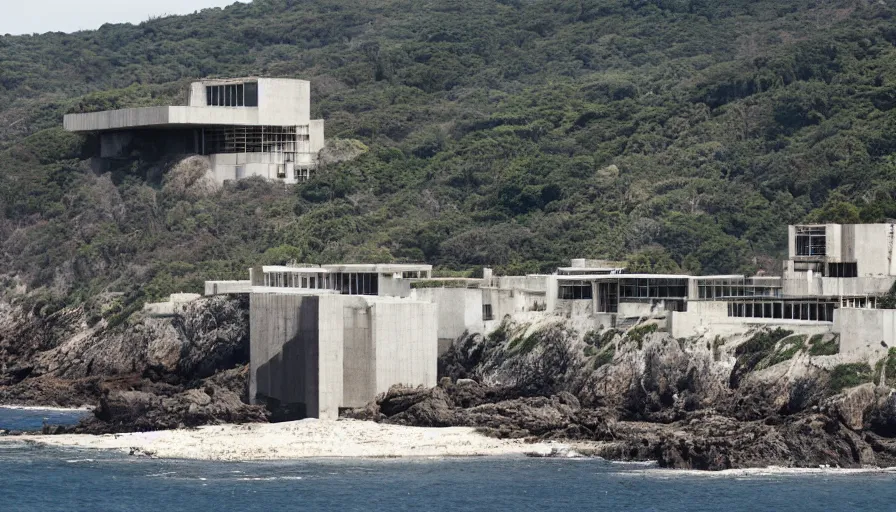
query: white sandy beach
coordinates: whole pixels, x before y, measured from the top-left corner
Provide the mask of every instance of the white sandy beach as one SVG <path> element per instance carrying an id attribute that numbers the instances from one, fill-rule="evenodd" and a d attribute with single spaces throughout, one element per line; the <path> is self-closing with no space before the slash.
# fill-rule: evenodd
<path id="1" fill-rule="evenodd" d="M 575 456 L 577 450 L 587 450 L 595 446 L 578 443 L 572 446 L 558 443 L 527 443 L 521 440 L 502 440 L 486 437 L 467 427 L 435 428 L 408 427 L 350 420 L 327 421 L 304 420 L 274 424 L 222 425 L 180 430 L 110 435 L 32 435 L 0 438 L 0 442 L 31 442 L 49 446 L 110 450 L 162 458 L 233 461 L 294 459 L 318 457 L 429 457 L 521 455 L 525 454 Z"/>

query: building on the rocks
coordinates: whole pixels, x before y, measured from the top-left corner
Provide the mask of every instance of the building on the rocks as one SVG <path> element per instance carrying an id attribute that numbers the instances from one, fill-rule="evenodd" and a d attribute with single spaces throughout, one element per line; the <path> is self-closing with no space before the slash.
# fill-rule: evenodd
<path id="1" fill-rule="evenodd" d="M 251 269 L 249 281 L 211 281 L 206 283 L 206 294 L 250 293 L 250 396 L 253 403 L 263 403 L 292 417 L 336 418 L 340 408 L 363 406 L 395 384 L 432 387 L 437 383 L 437 304 L 409 298 L 412 280 L 431 278 L 431 265 L 363 264 L 262 266 Z"/>
<path id="2" fill-rule="evenodd" d="M 324 147 L 324 122 L 310 119 L 310 83 L 304 80 L 269 78 L 241 78 L 237 79 L 207 79 L 191 83 L 186 106 L 152 106 L 65 115 L 64 126 L 67 131 L 97 134 L 99 146 L 95 164 L 103 168 L 116 160 L 130 158 L 133 153 L 153 156 L 197 154 L 207 156 L 215 181 L 221 182 L 255 176 L 291 183 L 307 180 L 317 163 L 318 152 Z"/>
<path id="3" fill-rule="evenodd" d="M 893 224 L 790 226 L 790 251 L 782 276 L 715 275 L 701 276 L 628 273 L 624 263 L 578 260 L 552 274 L 496 277 L 486 268 L 481 278 L 433 278 L 430 265 L 295 265 L 252 268 L 249 281 L 207 282 L 206 294 L 251 292 L 251 391 L 254 401 L 269 401 L 312 417 L 335 417 L 340 407 L 361 406 L 394 384 L 434 386 L 437 358 L 463 333 L 490 333 L 508 318 L 522 322 L 540 322 L 560 318 L 582 332 L 604 328 L 623 329 L 647 321 L 677 338 L 695 336 L 730 336 L 761 328 L 783 328 L 802 334 L 840 334 L 841 351 L 871 351 L 896 346 L 896 310 L 875 309 L 876 301 L 896 283 Z"/>

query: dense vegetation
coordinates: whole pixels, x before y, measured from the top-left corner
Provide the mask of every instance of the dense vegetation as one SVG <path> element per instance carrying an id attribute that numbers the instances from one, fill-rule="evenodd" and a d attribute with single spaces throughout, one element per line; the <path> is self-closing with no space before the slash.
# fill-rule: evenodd
<path id="1" fill-rule="evenodd" d="M 309 261 L 428 261 L 450 271 L 493 265 L 502 272 L 546 270 L 571 257 L 629 259 L 637 270 L 712 272 L 777 271 L 788 223 L 800 221 L 876 221 L 896 216 L 896 9 L 889 2 L 865 0 L 468 0 L 351 2 L 343 0 L 258 0 L 249 4 L 71 34 L 0 37 L 0 237 L 6 286 L 42 290 L 56 301 L 75 302 L 105 291 L 124 292 L 129 303 L 197 287 L 203 278 L 242 277 L 250 264 L 298 259 Z M 166 162 L 142 162 L 99 176 L 85 162 L 93 141 L 60 131 L 62 113 L 180 101 L 190 78 L 254 74 L 312 79 L 313 114 L 326 119 L 328 137 L 362 140 L 371 150 L 355 161 L 328 166 L 307 184 L 293 190 L 249 180 L 199 198 L 165 183 Z"/>

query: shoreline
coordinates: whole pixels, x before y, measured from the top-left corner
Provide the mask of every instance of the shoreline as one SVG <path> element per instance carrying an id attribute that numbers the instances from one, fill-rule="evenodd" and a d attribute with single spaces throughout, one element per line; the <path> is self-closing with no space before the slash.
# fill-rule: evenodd
<path id="1" fill-rule="evenodd" d="M 29 434 L 0 439 L 0 443 L 25 443 L 51 447 L 117 451 L 125 454 L 157 458 L 214 461 L 278 461 L 314 458 L 404 458 L 506 456 L 562 457 L 580 457 L 584 454 L 592 453 L 606 443 L 566 442 L 529 442 L 519 439 L 498 439 L 485 436 L 471 427 L 455 427 L 435 428 L 390 425 L 358 420 L 341 419 L 335 421 L 307 419 L 298 421 L 270 424 L 217 425 L 186 429 L 135 433 L 95 435 L 80 434 L 40 435 Z"/>
<path id="2" fill-rule="evenodd" d="M 96 407 L 84 405 L 79 407 L 64 407 L 42 406 L 12 405 L 0 405 L 0 409 L 35 411 L 66 412 L 90 412 Z"/>

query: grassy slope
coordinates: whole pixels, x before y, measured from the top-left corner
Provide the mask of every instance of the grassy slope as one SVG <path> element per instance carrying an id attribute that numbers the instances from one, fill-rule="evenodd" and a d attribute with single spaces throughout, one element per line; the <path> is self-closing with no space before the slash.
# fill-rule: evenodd
<path id="1" fill-rule="evenodd" d="M 725 272 L 776 269 L 788 223 L 802 220 L 873 221 L 896 216 L 896 113 L 896 10 L 880 3 L 857 1 L 773 1 L 633 0 L 366 2 L 269 0 L 132 25 L 108 25 L 95 32 L 0 38 L 0 238 L 8 285 L 22 283 L 71 303 L 108 290 L 126 292 L 125 304 L 183 289 L 194 289 L 205 278 L 237 277 L 250 263 L 301 259 L 311 261 L 425 260 L 455 270 L 489 264 L 505 271 L 544 270 L 571 256 L 631 258 L 638 270 Z M 252 74 L 302 77 L 313 81 L 313 115 L 326 118 L 328 137 L 361 139 L 372 151 L 357 161 L 326 168 L 310 183 L 294 191 L 247 181 L 200 200 L 163 188 L 162 168 L 145 161 L 101 177 L 91 174 L 83 161 L 91 142 L 58 129 L 62 113 L 177 101 L 190 77 Z"/>

